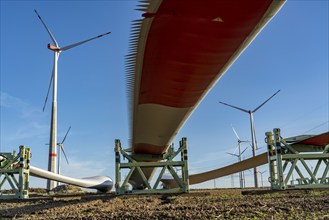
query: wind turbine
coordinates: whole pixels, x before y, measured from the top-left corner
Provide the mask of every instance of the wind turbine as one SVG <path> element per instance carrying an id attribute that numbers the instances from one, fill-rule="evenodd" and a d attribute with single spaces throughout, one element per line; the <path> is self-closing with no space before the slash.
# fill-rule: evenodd
<path id="1" fill-rule="evenodd" d="M 58 161 L 57 172 L 60 176 L 61 159 L 61 154 L 62 152 L 66 160 L 67 164 L 69 164 L 69 162 L 64 149 L 64 143 L 69 132 L 71 128 L 71 126 L 70 126 L 63 139 L 61 143 L 57 143 L 58 149 Z M 57 186 L 59 186 L 59 182 L 57 182 Z"/>
<path id="2" fill-rule="evenodd" d="M 57 164 L 57 174 L 61 175 L 60 174 L 61 160 L 61 153 L 63 153 L 66 160 L 67 164 L 69 164 L 69 162 L 64 149 L 64 143 L 69 132 L 71 128 L 71 126 L 70 126 L 63 139 L 61 143 L 57 143 L 58 148 L 57 149 L 57 154 L 58 156 L 57 161 L 58 159 Z M 57 184 L 58 187 L 60 185 L 58 181 Z M 48 145 L 50 144 L 45 144 Z"/>
<path id="3" fill-rule="evenodd" d="M 259 172 L 261 176 L 262 188 L 264 187 L 263 180 L 263 174 L 267 171 L 265 170 L 263 171 L 259 171 Z"/>
<path id="4" fill-rule="evenodd" d="M 278 93 L 281 91 L 279 90 L 276 92 L 270 97 L 257 107 L 253 110 L 248 110 L 238 107 L 222 102 L 218 102 L 222 104 L 236 109 L 249 114 L 250 118 L 251 131 L 252 143 L 252 149 L 253 157 L 257 156 L 256 155 L 257 144 L 256 139 L 254 124 L 253 114 L 263 106 Z M 257 167 L 255 167 L 254 170 L 254 178 L 255 188 L 258 188 L 258 175 Z"/>
<path id="5" fill-rule="evenodd" d="M 242 141 L 239 137 L 236 131 L 232 125 L 232 127 L 233 131 L 235 135 L 237 138 L 238 142 L 237 146 L 234 151 L 233 153 L 226 152 L 226 153 L 237 157 L 239 162 L 243 161 L 241 159 L 242 154 L 246 151 L 248 147 L 246 147 L 241 153 L 241 143 L 246 142 L 246 143 L 249 141 Z M 242 183 L 244 182 L 243 179 L 243 173 L 241 172 L 239 172 L 240 186 L 240 188 L 243 188 L 244 184 Z M 235 154 L 236 149 L 238 149 L 238 154 Z"/>
<path id="6" fill-rule="evenodd" d="M 50 135 L 49 154 L 48 166 L 48 170 L 56 174 L 56 168 L 57 134 L 57 73 L 58 59 L 61 52 L 68 50 L 95 39 L 102 37 L 111 33 L 112 32 L 108 32 L 86 40 L 66 46 L 60 47 L 55 38 L 40 16 L 36 10 L 34 10 L 38 17 L 48 33 L 54 45 L 48 44 L 48 49 L 54 51 L 54 61 L 52 74 L 45 102 L 43 109 L 44 110 L 48 97 L 51 86 L 53 85 L 53 93 L 51 117 Z M 47 180 L 47 189 L 50 190 L 56 186 L 56 182 L 52 180 Z"/>

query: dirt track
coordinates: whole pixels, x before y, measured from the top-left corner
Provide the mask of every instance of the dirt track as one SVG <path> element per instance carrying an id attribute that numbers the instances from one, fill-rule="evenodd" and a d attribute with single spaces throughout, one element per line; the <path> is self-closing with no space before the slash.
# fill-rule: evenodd
<path id="1" fill-rule="evenodd" d="M 16 200 L 0 201 L 0 218 L 31 219 L 325 219 L 329 220 L 329 190 L 309 191 L 303 190 L 299 191 L 277 192 L 272 193 L 265 191 L 242 191 L 238 189 L 230 190 L 226 189 L 224 190 L 210 190 L 192 191 L 188 194 L 165 196 L 156 195 L 150 196 L 115 196 L 112 194 L 83 194 L 41 197 L 35 194 L 28 200 Z"/>

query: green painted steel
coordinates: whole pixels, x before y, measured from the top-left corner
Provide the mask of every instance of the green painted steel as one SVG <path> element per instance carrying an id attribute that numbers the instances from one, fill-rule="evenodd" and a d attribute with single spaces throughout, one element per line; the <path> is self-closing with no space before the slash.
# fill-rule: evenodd
<path id="1" fill-rule="evenodd" d="M 187 139 L 183 137 L 180 143 L 180 147 L 175 152 L 173 145 L 170 146 L 165 154 L 161 155 L 148 155 L 140 154 L 136 155 L 127 153 L 131 151 L 122 149 L 120 140 L 116 139 L 115 142 L 115 173 L 116 177 L 115 186 L 117 195 L 128 194 L 155 194 L 178 193 L 182 193 L 189 192 L 189 181 L 188 166 L 187 143 Z M 178 186 L 177 188 L 171 189 L 160 188 L 159 185 L 160 181 L 164 174 L 166 170 L 171 174 L 173 178 L 176 182 Z M 144 189 L 129 189 L 129 182 L 131 175 L 137 170 L 142 180 L 145 187 Z M 146 178 L 143 172 L 143 168 L 147 168 L 148 167 L 157 168 L 161 168 L 161 170 L 157 177 L 155 182 L 152 187 L 151 182 Z M 122 177 L 121 170 L 123 169 L 127 169 L 129 170 L 128 174 L 124 177 L 122 182 Z M 172 160 L 181 152 L 181 161 L 176 161 Z M 176 167 L 181 168 L 181 178 L 174 168 L 178 168 Z M 127 162 L 121 162 L 121 158 L 129 160 Z"/>
<path id="2" fill-rule="evenodd" d="M 1 158 L 0 163 L 0 199 L 9 199 L 16 198 L 23 199 L 29 197 L 28 191 L 29 187 L 29 178 L 30 174 L 29 170 L 30 162 L 30 149 L 23 146 L 19 146 L 20 150 L 18 154 L 14 151 L 11 153 L 0 153 Z M 8 183 L 12 190 L 3 190 L 4 184 Z"/>
<path id="3" fill-rule="evenodd" d="M 276 128 L 271 132 L 266 132 L 266 140 L 268 152 L 270 176 L 269 180 L 271 184 L 271 188 L 276 190 L 293 189 L 320 188 L 329 188 L 329 145 L 315 148 L 312 146 L 308 146 L 313 150 L 309 150 L 306 145 L 298 148 L 289 144 L 286 140 L 281 137 L 280 129 Z M 311 167 L 310 162 L 316 162 L 315 168 Z M 293 173 L 297 173 L 298 177 L 294 180 Z"/>

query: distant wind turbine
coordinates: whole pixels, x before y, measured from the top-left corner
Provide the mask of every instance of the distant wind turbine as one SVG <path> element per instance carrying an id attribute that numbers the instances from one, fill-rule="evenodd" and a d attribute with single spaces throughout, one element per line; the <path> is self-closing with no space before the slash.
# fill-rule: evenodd
<path id="1" fill-rule="evenodd" d="M 71 126 L 70 126 L 63 139 L 61 143 L 57 143 L 58 148 L 57 149 L 58 152 L 57 153 L 58 157 L 57 158 L 58 161 L 57 166 L 57 174 L 61 174 L 60 170 L 61 164 L 61 154 L 63 153 L 66 160 L 67 164 L 69 164 L 69 162 L 64 149 L 64 143 L 71 128 Z M 61 183 L 57 182 L 57 186 L 61 185 L 59 184 Z M 48 145 L 50 144 L 45 144 Z"/>
<path id="2" fill-rule="evenodd" d="M 227 152 L 227 154 L 237 157 L 239 162 L 243 161 L 241 159 L 242 154 L 246 151 L 248 147 L 246 147 L 242 152 L 241 149 L 241 143 L 247 143 L 250 141 L 243 141 L 241 140 L 233 126 L 232 125 L 232 129 L 237 139 L 238 144 L 233 153 L 231 153 Z M 240 188 L 243 188 L 244 186 L 243 172 L 239 172 L 240 186 Z M 238 154 L 235 153 L 236 149 L 238 149 Z"/>
<path id="3" fill-rule="evenodd" d="M 102 37 L 111 33 L 112 32 L 108 32 L 86 40 L 66 46 L 62 47 L 59 46 L 55 38 L 40 16 L 36 10 L 34 10 L 43 25 L 48 33 L 54 45 L 48 44 L 48 49 L 54 51 L 54 60 L 53 69 L 48 90 L 43 109 L 44 111 L 46 105 L 51 86 L 53 85 L 52 113 L 51 117 L 50 138 L 49 151 L 48 170 L 56 174 L 56 164 L 57 132 L 57 73 L 58 59 L 61 52 L 65 51 L 78 46 L 94 39 Z M 56 182 L 52 180 L 47 180 L 47 189 L 50 190 L 56 186 Z"/>
<path id="4" fill-rule="evenodd" d="M 71 126 L 70 126 L 63 139 L 61 143 L 57 143 L 58 149 L 58 162 L 57 166 L 58 164 L 57 172 L 60 176 L 61 172 L 60 174 L 61 163 L 61 154 L 62 152 L 66 160 L 67 164 L 69 164 L 69 162 L 64 149 L 64 143 L 66 139 L 71 128 Z M 57 185 L 58 187 L 59 183 L 59 181 Z"/>
<path id="5" fill-rule="evenodd" d="M 228 106 L 249 114 L 250 118 L 251 131 L 252 143 L 252 147 L 253 157 L 257 156 L 256 155 L 257 144 L 256 139 L 254 124 L 253 114 L 263 106 L 278 93 L 281 91 L 279 90 L 276 92 L 270 97 L 257 107 L 253 110 L 248 110 L 238 107 L 222 102 L 218 102 L 224 105 Z M 255 188 L 258 188 L 258 175 L 257 167 L 255 167 L 254 170 L 254 176 Z"/>

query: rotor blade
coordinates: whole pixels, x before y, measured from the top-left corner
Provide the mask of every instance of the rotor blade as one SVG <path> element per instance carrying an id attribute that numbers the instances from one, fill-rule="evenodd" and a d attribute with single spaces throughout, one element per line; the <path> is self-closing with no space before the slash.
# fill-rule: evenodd
<path id="1" fill-rule="evenodd" d="M 108 32 L 103 34 L 102 34 L 98 36 L 85 40 L 77 43 L 62 47 L 62 48 L 59 49 L 62 51 L 64 51 L 75 47 L 87 42 L 95 39 L 98 38 L 102 37 L 111 33 L 112 32 Z"/>
<path id="2" fill-rule="evenodd" d="M 63 145 L 64 144 L 61 144 L 59 145 L 63 153 L 66 160 L 67 164 L 69 164 L 69 162 L 66 155 Z"/>
<path id="3" fill-rule="evenodd" d="M 232 153 L 226 152 L 227 154 L 238 157 L 238 155 Z"/>
<path id="4" fill-rule="evenodd" d="M 239 141 L 242 143 L 247 143 L 251 142 L 247 140 L 245 141 Z"/>
<path id="5" fill-rule="evenodd" d="M 235 134 L 235 135 L 239 141 L 241 141 L 234 127 L 231 125 L 232 129 Z"/>
<path id="6" fill-rule="evenodd" d="M 275 93 L 269 98 L 256 108 L 253 110 L 253 113 L 257 111 L 259 109 L 272 98 L 278 93 L 281 91 L 279 90 Z"/>
<path id="7" fill-rule="evenodd" d="M 45 23 L 42 19 L 41 17 L 35 9 L 34 10 L 40 20 L 47 31 L 56 47 L 58 47 L 58 44 L 54 37 L 48 28 Z"/>
<path id="8" fill-rule="evenodd" d="M 43 108 L 43 112 L 44 112 L 46 105 L 49 95 L 50 90 L 52 83 L 53 79 L 53 75 L 52 73 L 51 77 L 48 89 L 44 104 Z"/>
<path id="9" fill-rule="evenodd" d="M 249 111 L 235 106 L 222 102 L 218 102 L 220 103 L 227 106 L 237 109 L 244 112 L 249 113 Z"/>
<path id="10" fill-rule="evenodd" d="M 248 148 L 247 146 L 241 153 L 241 156 Z"/>
<path id="11" fill-rule="evenodd" d="M 66 135 L 64 137 L 62 142 L 60 143 L 63 144 L 64 143 L 69 132 L 71 128 L 71 125 L 66 133 Z"/>

